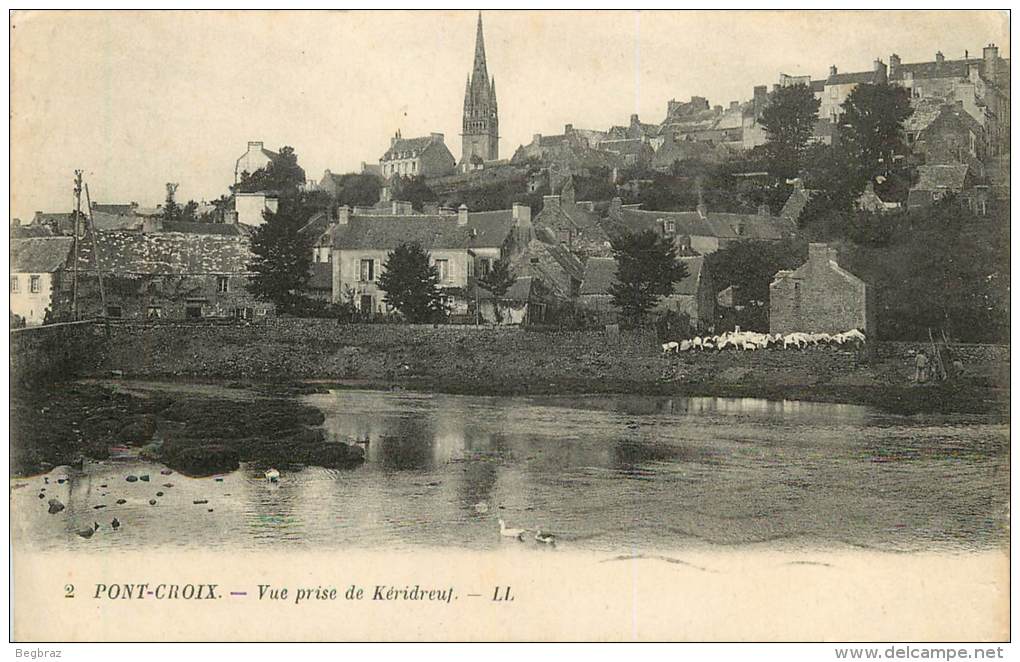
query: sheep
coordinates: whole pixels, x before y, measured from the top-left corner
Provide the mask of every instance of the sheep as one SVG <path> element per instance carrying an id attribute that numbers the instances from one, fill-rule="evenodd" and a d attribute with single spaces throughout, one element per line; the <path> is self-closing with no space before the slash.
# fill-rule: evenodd
<path id="1" fill-rule="evenodd" d="M 662 344 L 662 352 L 664 355 L 670 353 L 676 353 L 679 347 L 679 343 L 673 341 Z"/>

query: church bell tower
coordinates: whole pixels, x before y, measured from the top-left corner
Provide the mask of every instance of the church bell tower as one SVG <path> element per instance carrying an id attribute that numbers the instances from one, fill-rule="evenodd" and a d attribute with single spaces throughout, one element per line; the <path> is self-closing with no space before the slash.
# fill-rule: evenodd
<path id="1" fill-rule="evenodd" d="M 462 172 L 481 168 L 483 162 L 498 159 L 498 111 L 494 78 L 490 79 L 488 75 L 484 43 L 481 13 L 479 13 L 477 27 L 475 51 L 473 69 L 467 81 L 465 90 L 462 137 L 462 155 L 459 166 Z"/>

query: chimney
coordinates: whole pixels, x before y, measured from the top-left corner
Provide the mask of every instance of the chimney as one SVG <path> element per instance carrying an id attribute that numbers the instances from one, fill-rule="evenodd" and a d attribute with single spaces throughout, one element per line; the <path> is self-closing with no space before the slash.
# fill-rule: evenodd
<path id="1" fill-rule="evenodd" d="M 828 267 L 829 262 L 837 262 L 836 250 L 830 247 L 825 243 L 810 243 L 808 249 L 808 262 L 814 267 Z"/>
<path id="2" fill-rule="evenodd" d="M 983 49 L 984 71 L 984 77 L 992 83 L 997 83 L 998 63 L 999 58 L 998 49 L 993 42 Z"/>
<path id="3" fill-rule="evenodd" d="M 529 206 L 515 202 L 512 206 L 512 216 L 515 225 L 521 228 L 530 227 L 531 223 L 531 210 Z"/>
<path id="4" fill-rule="evenodd" d="M 731 110 L 735 110 L 739 108 L 739 101 L 734 100 L 730 102 L 729 109 Z"/>
<path id="5" fill-rule="evenodd" d="M 879 59 L 873 61 L 873 70 L 875 74 L 875 84 L 883 84 L 887 83 L 888 78 L 886 65 Z"/>
<path id="6" fill-rule="evenodd" d="M 890 55 L 889 62 L 889 68 L 888 72 L 890 77 L 894 76 L 896 72 L 901 64 L 901 59 L 899 55 L 894 53 L 895 54 Z"/>
<path id="7" fill-rule="evenodd" d="M 13 227 L 20 227 L 22 222 L 20 218 L 14 218 L 13 220 L 12 218 L 12 223 Z"/>
<path id="8" fill-rule="evenodd" d="M 630 117 L 630 121 L 631 125 L 634 125 L 639 123 L 639 115 L 637 114 L 632 114 Z"/>
<path id="9" fill-rule="evenodd" d="M 838 74 L 838 70 L 836 65 L 830 65 L 829 72 L 829 77 L 830 79 L 834 77 Z"/>
<path id="10" fill-rule="evenodd" d="M 457 218 L 457 226 L 466 226 L 468 222 L 468 208 L 466 204 L 462 204 L 458 209 Z"/>
<path id="11" fill-rule="evenodd" d="M 541 134 L 535 133 L 537 134 L 533 134 L 533 144 L 537 145 L 541 142 L 542 136 L 542 134 Z"/>
<path id="12" fill-rule="evenodd" d="M 432 142 L 442 144 L 445 142 L 445 137 L 443 133 L 438 133 L 434 132 L 430 134 Z"/>
<path id="13" fill-rule="evenodd" d="M 253 150 L 258 151 L 263 149 L 264 142 L 260 141 L 248 141 L 248 150 L 251 151 Z"/>
<path id="14" fill-rule="evenodd" d="M 938 51 L 935 56 L 935 61 L 937 65 L 942 65 L 944 62 L 944 54 L 940 51 Z"/>
<path id="15" fill-rule="evenodd" d="M 337 217 L 337 224 L 345 226 L 349 224 L 350 216 L 350 209 L 347 205 L 343 205 L 339 207 Z"/>
<path id="16" fill-rule="evenodd" d="M 573 125 L 571 124 L 566 124 L 564 130 L 564 134 L 570 134 L 573 130 Z"/>
<path id="17" fill-rule="evenodd" d="M 713 107 L 713 111 L 716 113 L 721 113 L 723 110 L 723 106 L 718 104 Z"/>
<path id="18" fill-rule="evenodd" d="M 547 195 L 543 197 L 543 204 L 542 213 L 544 214 L 547 210 L 550 212 L 558 212 L 561 207 L 561 197 L 558 195 Z"/>

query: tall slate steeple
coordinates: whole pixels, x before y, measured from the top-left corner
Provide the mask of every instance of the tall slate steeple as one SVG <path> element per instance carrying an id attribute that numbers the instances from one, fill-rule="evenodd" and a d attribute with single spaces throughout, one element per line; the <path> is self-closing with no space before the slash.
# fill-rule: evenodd
<path id="1" fill-rule="evenodd" d="M 489 78 L 484 41 L 482 18 L 479 11 L 477 26 L 473 67 L 466 84 L 464 104 L 461 169 L 465 171 L 480 168 L 483 161 L 498 160 L 498 108 L 496 99 L 494 78 Z"/>

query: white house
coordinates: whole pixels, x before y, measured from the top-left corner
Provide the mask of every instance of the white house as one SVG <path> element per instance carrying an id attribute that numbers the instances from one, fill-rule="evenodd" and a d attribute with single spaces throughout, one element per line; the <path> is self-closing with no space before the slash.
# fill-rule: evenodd
<path id="1" fill-rule="evenodd" d="M 53 293 L 58 288 L 60 279 L 73 245 L 74 237 L 57 236 L 53 237 L 37 237 L 11 240 L 10 301 L 10 312 L 24 318 L 27 325 L 38 325 L 43 323 L 46 313 L 52 302 Z"/>

